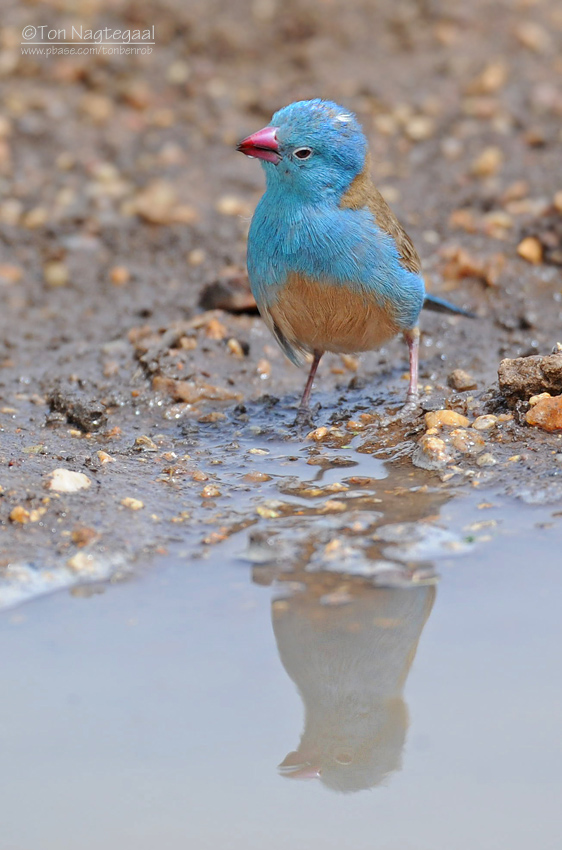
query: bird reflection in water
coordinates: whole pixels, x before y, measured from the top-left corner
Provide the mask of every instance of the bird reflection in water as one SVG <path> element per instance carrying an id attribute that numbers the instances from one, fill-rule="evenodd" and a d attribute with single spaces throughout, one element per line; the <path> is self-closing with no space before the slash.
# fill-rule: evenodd
<path id="1" fill-rule="evenodd" d="M 359 791 L 379 785 L 391 774 L 400 768 L 409 719 L 403 692 L 423 628 L 431 612 L 436 592 L 435 585 L 401 588 L 378 588 L 350 581 L 351 599 L 347 604 L 327 605 L 321 603 L 321 588 L 308 584 L 305 591 L 272 602 L 272 621 L 280 657 L 286 671 L 297 687 L 304 704 L 305 713 L 304 728 L 298 748 L 286 756 L 279 766 L 281 775 L 292 778 L 317 778 L 328 787 L 342 793 Z"/>

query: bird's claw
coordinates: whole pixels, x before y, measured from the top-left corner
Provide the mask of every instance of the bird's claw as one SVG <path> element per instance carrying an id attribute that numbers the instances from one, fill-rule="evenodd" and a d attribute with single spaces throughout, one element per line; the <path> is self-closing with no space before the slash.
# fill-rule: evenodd
<path id="1" fill-rule="evenodd" d="M 315 428 L 315 425 L 312 412 L 310 408 L 301 406 L 298 410 L 293 426 L 299 430 Z"/>

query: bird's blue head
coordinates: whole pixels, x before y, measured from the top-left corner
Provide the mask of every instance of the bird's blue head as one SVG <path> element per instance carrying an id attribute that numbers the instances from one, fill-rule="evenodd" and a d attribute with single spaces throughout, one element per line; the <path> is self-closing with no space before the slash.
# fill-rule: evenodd
<path id="1" fill-rule="evenodd" d="M 294 102 L 275 113 L 269 126 L 242 140 L 237 149 L 249 156 L 260 158 L 264 167 L 268 188 L 275 188 L 311 201 L 331 195 L 339 199 L 348 188 L 353 180 L 364 168 L 367 149 L 367 141 L 354 114 L 333 102 L 317 99 L 308 101 Z"/>

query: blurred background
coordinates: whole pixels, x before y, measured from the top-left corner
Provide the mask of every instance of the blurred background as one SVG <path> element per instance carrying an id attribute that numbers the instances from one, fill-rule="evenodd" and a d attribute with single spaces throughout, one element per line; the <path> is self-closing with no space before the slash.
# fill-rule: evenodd
<path id="1" fill-rule="evenodd" d="M 516 280 L 521 266 L 512 262 L 523 239 L 533 237 L 519 251 L 530 263 L 561 263 L 560 228 L 539 220 L 556 195 L 558 211 L 562 206 L 560 164 L 562 104 L 562 7 L 554 0 L 473 0 L 469 3 L 433 0 L 206 0 L 122 2 L 118 0 L 3 0 L 1 28 L 0 221 L 2 228 L 3 286 L 23 280 L 7 297 L 14 307 L 57 287 L 102 292 L 121 303 L 134 292 L 137 304 L 151 309 L 154 286 L 164 300 L 170 285 L 173 299 L 184 310 L 193 304 L 193 292 L 219 275 L 242 270 L 247 222 L 263 184 L 261 169 L 232 150 L 238 139 L 267 123 L 273 111 L 293 100 L 319 96 L 338 101 L 358 112 L 371 143 L 375 176 L 381 189 L 414 236 L 437 288 L 453 288 L 466 277 L 478 297 L 483 289 Z M 72 27 L 120 30 L 155 28 L 153 52 L 143 55 L 22 55 L 22 29 L 31 25 L 71 31 Z"/>

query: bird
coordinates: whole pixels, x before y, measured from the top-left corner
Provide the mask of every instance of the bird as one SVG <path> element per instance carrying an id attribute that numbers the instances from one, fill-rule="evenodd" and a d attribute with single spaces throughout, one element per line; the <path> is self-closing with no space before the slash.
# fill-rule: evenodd
<path id="1" fill-rule="evenodd" d="M 377 349 L 401 332 L 409 348 L 409 383 L 405 409 L 415 408 L 418 402 L 419 316 L 422 308 L 471 317 L 475 315 L 425 291 L 420 258 L 411 240 L 371 179 L 368 142 L 355 113 L 331 101 L 318 98 L 291 103 L 275 113 L 269 125 L 241 140 L 236 150 L 260 160 L 265 172 L 266 189 L 255 209 L 248 234 L 247 261 L 249 281 L 259 312 L 286 356 L 299 367 L 312 355 L 311 365 L 296 419 L 310 417 L 310 395 L 320 360 L 325 352 L 348 354 Z"/>

